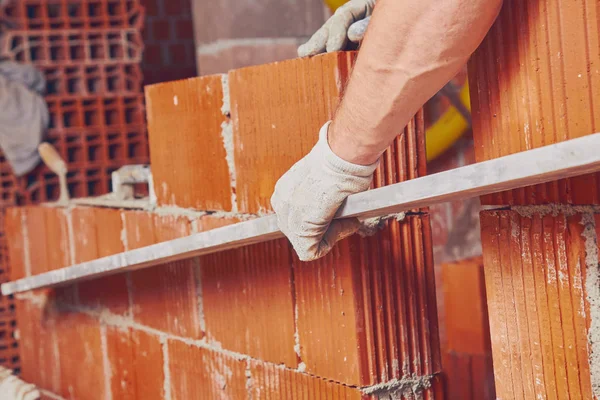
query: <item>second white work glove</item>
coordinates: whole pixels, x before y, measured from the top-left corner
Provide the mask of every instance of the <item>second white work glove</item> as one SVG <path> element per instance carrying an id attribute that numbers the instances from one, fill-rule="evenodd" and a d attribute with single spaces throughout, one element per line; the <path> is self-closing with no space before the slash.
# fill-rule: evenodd
<path id="1" fill-rule="evenodd" d="M 328 144 L 327 135 L 329 122 L 321 128 L 318 141 L 309 154 L 299 161 L 277 181 L 271 203 L 277 215 L 279 227 L 291 242 L 301 261 L 310 261 L 321 257 L 329 252 L 336 242 L 356 232 L 360 226 L 358 219 L 354 218 L 336 220 L 332 221 L 337 211 L 345 199 L 350 195 L 367 190 L 370 186 L 377 163 L 367 166 L 358 165 L 345 161 L 332 152 Z"/>
<path id="2" fill-rule="evenodd" d="M 351 0 L 338 8 L 334 14 L 311 38 L 308 42 L 299 47 L 298 54 L 301 57 L 310 56 L 325 52 L 330 52 L 339 51 L 345 49 L 348 39 L 353 42 L 358 42 L 362 40 L 375 4 L 377 0 Z"/>

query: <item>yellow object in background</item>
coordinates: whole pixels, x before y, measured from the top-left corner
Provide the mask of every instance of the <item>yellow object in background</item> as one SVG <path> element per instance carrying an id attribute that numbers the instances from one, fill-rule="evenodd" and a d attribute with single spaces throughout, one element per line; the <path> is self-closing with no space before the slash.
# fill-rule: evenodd
<path id="1" fill-rule="evenodd" d="M 426 131 L 426 137 L 425 141 L 426 145 L 427 161 L 435 159 L 446 151 L 466 132 L 469 127 L 469 123 L 457 108 L 450 106 Z M 467 110 L 471 111 L 468 81 L 464 83 L 459 96 L 461 101 Z"/>
<path id="2" fill-rule="evenodd" d="M 346 0 L 324 0 L 326 4 L 330 9 L 333 12 L 342 5 L 346 3 L 348 1 Z"/>

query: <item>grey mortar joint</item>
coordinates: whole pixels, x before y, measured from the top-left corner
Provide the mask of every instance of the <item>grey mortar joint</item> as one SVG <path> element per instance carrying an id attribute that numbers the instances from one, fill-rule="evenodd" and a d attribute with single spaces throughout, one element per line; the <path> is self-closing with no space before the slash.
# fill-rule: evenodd
<path id="1" fill-rule="evenodd" d="M 586 271 L 585 284 L 585 291 L 590 311 L 590 325 L 588 333 L 588 338 L 589 364 L 591 377 L 592 389 L 595 398 L 600 398 L 600 267 L 598 255 L 598 247 L 594 215 L 591 213 L 582 214 L 581 223 L 584 228 L 582 234 L 582 238 L 584 239 Z"/>
<path id="2" fill-rule="evenodd" d="M 600 213 L 600 206 L 584 205 L 553 204 L 552 204 L 545 205 L 514 206 L 509 209 L 517 212 L 520 216 L 530 218 L 536 215 L 543 216 L 548 215 L 557 216 L 562 213 L 566 216 L 572 216 L 581 213 Z"/>
<path id="3" fill-rule="evenodd" d="M 224 73 L 221 78 L 223 97 L 223 103 L 221 109 L 222 114 L 227 118 L 221 125 L 221 134 L 226 155 L 226 161 L 228 166 L 230 179 L 232 211 L 237 213 L 236 184 L 236 175 L 234 155 L 235 151 L 233 127 L 231 119 L 231 108 L 228 75 Z"/>
<path id="4" fill-rule="evenodd" d="M 435 375 L 427 375 L 421 376 L 413 375 L 409 375 L 400 379 L 396 379 L 383 383 L 367 387 L 361 389 L 362 393 L 366 395 L 372 395 L 377 396 L 378 399 L 401 398 L 404 396 L 415 395 L 431 387 L 432 381 Z"/>

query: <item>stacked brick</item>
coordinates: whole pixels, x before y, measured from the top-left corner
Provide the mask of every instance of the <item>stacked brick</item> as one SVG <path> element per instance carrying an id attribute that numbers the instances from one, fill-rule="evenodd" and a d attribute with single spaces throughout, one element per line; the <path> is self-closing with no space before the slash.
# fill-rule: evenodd
<path id="1" fill-rule="evenodd" d="M 447 398 L 465 400 L 495 400 L 494 373 L 493 369 L 483 267 L 483 261 L 481 257 L 477 257 L 441 265 L 441 277 L 443 296 L 443 317 L 440 322 L 444 327 L 445 334 L 441 340 L 443 372 L 445 377 L 446 391 Z"/>
<path id="2" fill-rule="evenodd" d="M 596 398 L 600 396 L 598 382 L 598 268 L 597 229 L 600 179 L 597 173 L 484 197 L 481 202 L 491 209 L 481 213 L 482 238 L 497 396 L 503 399 L 534 398 Z M 582 0 L 566 3 L 559 1 L 505 1 L 499 18 L 469 64 L 476 159 L 481 161 L 597 132 L 600 121 L 595 105 L 600 101 L 600 84 L 597 66 L 600 62 L 597 8 Z"/>
<path id="3" fill-rule="evenodd" d="M 4 14 L 19 28 L 8 32 L 3 37 L 2 54 L 9 59 L 34 65 L 44 71 L 47 81 L 46 99 L 51 119 L 46 139 L 53 144 L 69 165 L 68 183 L 71 194 L 76 197 L 103 194 L 109 190 L 110 173 L 121 165 L 147 162 L 147 145 L 143 108 L 141 63 L 143 46 L 141 35 L 144 13 L 139 1 L 112 0 L 82 1 L 25 0 L 10 2 Z M 24 178 L 14 178 L 4 163 L 0 167 L 7 170 L 3 178 L 3 196 L 11 204 L 30 204 L 56 199 L 58 192 L 57 177 L 41 166 Z"/>
<path id="4" fill-rule="evenodd" d="M 10 2 L 1 12 L 14 29 L 5 33 L 0 44 L 2 57 L 20 62 L 33 64 L 43 72 L 47 81 L 46 96 L 51 122 L 45 139 L 54 145 L 69 165 L 68 182 L 71 195 L 77 197 L 109 193 L 110 173 L 122 165 L 148 162 L 147 138 L 143 107 L 141 63 L 143 46 L 141 35 L 144 15 L 143 8 L 137 0 L 19 0 Z M 16 178 L 5 158 L 0 153 L 0 206 L 28 205 L 57 199 L 59 193 L 58 178 L 42 165 L 23 177 Z M 15 326 L 12 299 L 1 298 L 0 314 L 3 321 L 0 325 L 0 364 L 17 368 L 16 343 L 13 332 Z M 7 281 L 9 266 L 4 223 L 0 221 L 0 281 Z"/>
<path id="5" fill-rule="evenodd" d="M 282 239 L 90 281 L 68 287 L 18 295 L 21 335 L 27 345 L 22 348 L 23 376 L 61 398 L 155 398 L 162 399 L 227 398 L 243 399 L 304 398 L 357 399 L 365 398 L 442 399 L 442 384 L 429 215 L 426 209 L 414 210 L 402 220 L 390 222 L 372 238 L 349 237 L 322 261 L 300 263 L 287 241 Z M 7 217 L 16 228 L 11 241 L 11 256 L 22 263 L 13 269 L 13 278 L 60 267 L 67 261 L 78 262 L 219 227 L 270 212 L 268 197 L 278 177 L 316 142 L 319 127 L 332 116 L 356 55 L 340 53 L 231 71 L 228 75 L 203 77 L 151 86 L 146 91 L 152 164 L 159 206 L 154 212 L 115 209 L 34 207 L 9 210 Z M 379 187 L 425 174 L 422 113 L 418 114 L 385 154 L 373 184 Z M 83 370 L 86 376 L 80 384 L 75 377 Z M 40 233 L 28 227 L 46 226 Z M 88 355 L 82 365 L 82 347 Z"/>

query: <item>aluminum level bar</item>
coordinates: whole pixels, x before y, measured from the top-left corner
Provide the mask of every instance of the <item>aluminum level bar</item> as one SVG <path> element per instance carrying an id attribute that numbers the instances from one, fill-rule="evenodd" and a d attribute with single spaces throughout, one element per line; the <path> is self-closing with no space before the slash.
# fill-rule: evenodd
<path id="1" fill-rule="evenodd" d="M 591 135 L 427 176 L 350 196 L 337 214 L 335 218 L 381 216 L 427 206 L 443 202 L 449 202 L 584 174 L 600 170 L 600 133 Z M 276 222 L 276 217 L 272 215 L 133 250 L 2 284 L 1 291 L 5 295 L 41 288 L 56 286 L 118 273 L 140 269 L 188 258 L 217 252 L 282 237 Z"/>

